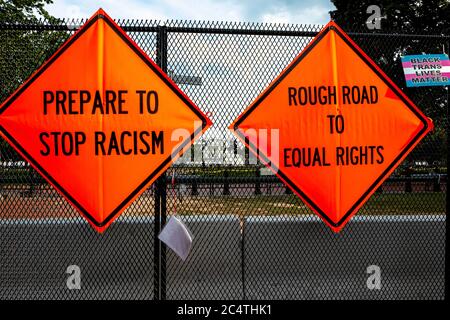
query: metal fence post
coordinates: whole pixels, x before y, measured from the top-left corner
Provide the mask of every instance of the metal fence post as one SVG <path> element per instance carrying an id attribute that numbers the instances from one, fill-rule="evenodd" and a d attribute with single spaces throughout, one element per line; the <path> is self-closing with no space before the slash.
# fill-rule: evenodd
<path id="1" fill-rule="evenodd" d="M 154 255 L 155 263 L 154 273 L 155 281 L 155 300 L 166 300 L 166 246 L 158 238 L 159 233 L 166 222 L 167 210 L 167 194 L 166 187 L 167 183 L 166 178 L 166 173 L 163 173 L 157 180 L 155 184 L 156 189 L 155 194 L 155 251 Z M 156 61 L 159 67 L 167 74 L 167 30 L 165 26 L 159 26 L 158 28 L 156 44 L 157 44 L 157 50 Z"/>
<path id="2" fill-rule="evenodd" d="M 246 288 L 246 284 L 245 271 L 246 273 L 245 266 L 245 243 L 246 223 L 246 218 L 245 216 L 241 218 L 242 227 L 241 225 L 241 271 L 242 291 L 242 299 L 245 300 L 247 299 Z"/>
<path id="3" fill-rule="evenodd" d="M 229 176 L 229 172 L 227 168 L 225 168 L 224 173 L 224 184 L 223 195 L 230 195 L 230 189 Z"/>
<path id="4" fill-rule="evenodd" d="M 160 275 L 161 273 L 160 280 L 160 300 L 166 300 L 166 246 L 164 243 L 160 243 L 161 247 L 160 256 Z M 166 185 L 167 187 L 166 176 L 165 172 L 161 177 L 161 194 L 160 192 L 161 200 L 161 227 L 165 226 L 166 222 L 167 212 L 167 192 Z"/>
<path id="5" fill-rule="evenodd" d="M 158 179 L 154 185 L 154 259 L 154 300 L 160 300 L 160 242 L 158 238 L 161 229 L 160 218 L 160 192 L 158 184 Z"/>
<path id="6" fill-rule="evenodd" d="M 261 177 L 260 169 L 259 165 L 255 170 L 256 181 L 255 184 L 255 189 L 254 194 L 257 195 L 261 195 L 260 177 Z"/>
<path id="7" fill-rule="evenodd" d="M 444 270 L 445 276 L 444 299 L 448 302 L 449 296 L 449 285 L 448 281 L 449 273 L 449 264 L 448 249 L 450 244 L 448 239 L 449 239 L 448 235 L 449 225 L 449 220 L 447 217 L 446 222 L 446 226 L 445 228 L 446 232 L 445 243 L 445 247 L 446 247 L 444 260 L 445 264 Z M 450 117 L 449 119 L 450 96 L 450 87 L 447 85 L 447 102 L 446 123 L 446 127 L 447 141 L 449 141 L 450 134 L 449 133 Z M 446 203 L 448 204 L 450 200 L 448 185 L 449 160 L 449 154 L 447 150 L 447 167 L 446 198 Z M 450 54 L 450 41 L 447 41 L 447 54 Z M 448 217 L 448 206 L 447 204 L 446 214 Z"/>

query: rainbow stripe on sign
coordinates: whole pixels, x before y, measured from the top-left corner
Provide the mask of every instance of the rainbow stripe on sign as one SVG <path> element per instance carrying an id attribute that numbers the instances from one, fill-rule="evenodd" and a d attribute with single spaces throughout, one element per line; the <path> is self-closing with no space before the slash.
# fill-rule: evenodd
<path id="1" fill-rule="evenodd" d="M 425 55 L 410 55 L 402 57 L 401 59 L 406 81 L 407 87 L 434 86 L 443 86 L 450 85 L 450 62 L 449 57 L 445 54 L 429 54 Z"/>

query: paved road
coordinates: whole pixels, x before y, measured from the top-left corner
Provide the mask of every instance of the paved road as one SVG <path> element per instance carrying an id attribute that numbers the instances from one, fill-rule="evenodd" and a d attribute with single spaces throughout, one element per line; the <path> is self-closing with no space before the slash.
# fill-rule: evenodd
<path id="1" fill-rule="evenodd" d="M 203 217 L 184 218 L 195 237 L 193 250 L 185 264 L 169 250 L 167 260 L 167 296 L 171 299 L 241 299 L 244 293 L 248 299 L 440 299 L 444 294 L 445 217 L 441 216 L 385 217 L 354 217 L 341 234 L 333 234 L 319 219 L 283 219 L 247 218 L 243 256 L 242 254 L 242 236 L 238 218 L 221 216 Z M 57 219 L 31 224 L 15 221 L 0 221 L 0 299 L 22 298 L 71 299 L 120 298 L 151 299 L 153 295 L 153 226 L 150 219 L 137 221 L 122 218 L 102 235 L 96 234 L 82 219 L 76 222 Z M 69 291 L 66 287 L 66 267 L 72 264 L 80 265 L 82 272 L 82 291 Z M 382 273 L 382 290 L 371 291 L 366 288 L 366 267 L 372 264 L 380 265 Z M 242 265 L 246 274 L 243 282 Z"/>

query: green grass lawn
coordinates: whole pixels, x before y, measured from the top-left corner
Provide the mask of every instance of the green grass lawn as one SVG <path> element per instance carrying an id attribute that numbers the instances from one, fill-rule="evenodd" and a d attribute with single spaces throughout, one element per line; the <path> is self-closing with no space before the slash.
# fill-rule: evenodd
<path id="1" fill-rule="evenodd" d="M 312 214 L 311 210 L 295 195 L 291 194 L 279 194 L 277 195 L 262 195 L 258 196 L 250 195 L 246 197 L 226 196 L 188 196 L 178 197 L 176 206 L 178 214 L 186 214 L 190 215 L 194 214 L 253 215 L 297 215 Z M 444 215 L 446 211 L 446 196 L 445 192 L 415 192 L 411 193 L 375 193 L 359 211 L 360 214 L 373 215 L 416 215 L 420 214 L 427 215 Z M 26 169 L 8 169 L 0 173 L 5 174 L 7 170 L 9 175 L 13 174 L 16 183 L 3 186 L 4 190 L 13 186 L 20 188 L 26 188 L 27 184 L 21 184 L 16 182 L 28 182 L 36 179 L 36 175 L 30 178 L 30 170 Z M 247 175 L 256 169 L 247 168 L 245 169 L 232 171 L 232 175 Z M 168 211 L 172 212 L 174 205 L 174 200 L 168 191 Z M 223 169 L 211 170 L 210 174 L 217 175 L 223 175 Z"/>
<path id="2" fill-rule="evenodd" d="M 186 197 L 177 199 L 177 210 L 179 214 L 225 214 L 248 215 L 297 215 L 312 214 L 311 210 L 295 195 L 273 195 L 269 196 L 233 197 L 220 196 L 212 197 Z M 446 208 L 445 192 L 435 193 L 428 193 L 374 194 L 369 200 L 359 211 L 360 214 L 373 215 L 416 215 L 421 214 L 426 215 L 445 214 Z M 169 199 L 168 204 L 169 211 L 173 205 L 173 199 Z"/>

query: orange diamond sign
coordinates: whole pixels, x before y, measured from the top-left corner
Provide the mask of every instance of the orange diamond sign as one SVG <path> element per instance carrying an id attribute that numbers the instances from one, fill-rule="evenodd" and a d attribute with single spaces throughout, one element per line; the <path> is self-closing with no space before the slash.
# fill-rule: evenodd
<path id="1" fill-rule="evenodd" d="M 194 105 L 164 73 L 103 10 L 99 11 L 77 32 L 0 107 L 0 134 L 90 222 L 97 231 L 103 232 L 119 214 L 172 164 L 211 124 L 210 120 Z"/>
<path id="2" fill-rule="evenodd" d="M 276 173 L 281 180 L 289 187 L 336 232 L 340 231 L 349 220 L 421 140 L 433 127 L 432 123 L 383 72 L 334 22 L 330 22 L 259 97 L 237 118 L 230 128 L 243 143 Z"/>

